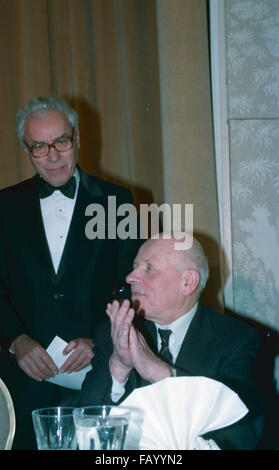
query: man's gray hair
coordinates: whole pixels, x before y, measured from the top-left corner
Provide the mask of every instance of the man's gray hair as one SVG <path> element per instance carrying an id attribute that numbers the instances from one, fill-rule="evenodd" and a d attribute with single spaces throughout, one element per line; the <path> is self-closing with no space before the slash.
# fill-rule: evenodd
<path id="1" fill-rule="evenodd" d="M 31 99 L 20 109 L 17 115 L 16 120 L 16 131 L 20 141 L 24 142 L 24 129 L 25 123 L 27 119 L 31 114 L 36 113 L 42 114 L 42 115 L 50 113 L 51 111 L 58 110 L 64 112 L 67 116 L 70 124 L 74 131 L 78 125 L 78 116 L 75 110 L 69 107 L 67 103 L 60 97 L 56 96 L 47 96 L 45 97 L 39 97 Z"/>
<path id="2" fill-rule="evenodd" d="M 191 249 L 185 251 L 186 257 L 186 262 L 188 263 L 190 262 L 193 268 L 199 272 L 200 278 L 198 289 L 197 288 L 199 295 L 205 287 L 208 280 L 209 274 L 209 267 L 208 260 L 201 245 L 196 238 L 193 237 L 193 244 Z"/>

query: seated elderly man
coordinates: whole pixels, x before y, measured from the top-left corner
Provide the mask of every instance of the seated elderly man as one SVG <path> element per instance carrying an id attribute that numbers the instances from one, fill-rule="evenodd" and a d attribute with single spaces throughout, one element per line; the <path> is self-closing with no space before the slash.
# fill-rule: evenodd
<path id="1" fill-rule="evenodd" d="M 248 415 L 239 422 L 225 429 L 210 434 L 222 449 L 255 449 L 261 432 L 262 420 L 258 399 L 253 390 L 251 375 L 259 344 L 257 333 L 251 328 L 236 319 L 220 314 L 203 305 L 199 298 L 208 278 L 208 263 L 201 245 L 195 238 L 191 249 L 177 250 L 174 236 L 167 239 L 162 233 L 159 238 L 146 241 L 139 250 L 134 262 L 134 269 L 127 277 L 127 282 L 131 285 L 133 308 L 127 299 L 120 304 L 117 300 L 107 306 L 107 321 L 101 324 L 94 339 L 95 349 L 95 356 L 93 360 L 93 370 L 88 373 L 74 404 L 79 405 L 119 403 L 136 388 L 150 384 L 170 376 L 205 376 L 222 382 L 238 393 L 249 409 Z"/>

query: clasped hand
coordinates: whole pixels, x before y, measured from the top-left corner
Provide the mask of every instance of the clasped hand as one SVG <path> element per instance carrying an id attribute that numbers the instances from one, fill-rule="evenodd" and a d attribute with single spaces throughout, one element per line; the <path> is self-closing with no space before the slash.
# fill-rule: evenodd
<path id="1" fill-rule="evenodd" d="M 111 375 L 122 384 L 127 379 L 132 369 L 136 369 L 140 376 L 146 380 L 152 383 L 172 375 L 170 366 L 155 355 L 149 347 L 144 337 L 135 327 L 132 322 L 134 318 L 135 313 L 134 309 L 130 307 L 130 302 L 126 299 L 120 306 L 119 302 L 115 300 L 112 304 L 108 304 L 106 312 L 110 319 L 111 323 L 111 334 L 113 345 L 113 352 L 109 363 Z"/>

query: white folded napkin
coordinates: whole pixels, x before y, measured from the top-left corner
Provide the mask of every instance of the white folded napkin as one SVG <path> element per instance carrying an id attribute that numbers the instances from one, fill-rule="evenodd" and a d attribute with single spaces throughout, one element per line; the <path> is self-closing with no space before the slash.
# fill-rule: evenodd
<path id="1" fill-rule="evenodd" d="M 200 437 L 206 433 L 235 423 L 247 414 L 248 410 L 237 394 L 220 382 L 203 377 L 177 377 L 168 378 L 154 384 L 134 390 L 120 405 L 130 407 L 132 411 L 126 444 L 126 449 L 157 450 L 175 450 L 218 449 L 218 445 L 211 440 L 207 441 Z"/>

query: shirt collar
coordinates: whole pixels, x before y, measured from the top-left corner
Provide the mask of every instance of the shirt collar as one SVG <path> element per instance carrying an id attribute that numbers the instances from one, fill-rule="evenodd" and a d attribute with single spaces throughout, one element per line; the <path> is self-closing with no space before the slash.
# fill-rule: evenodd
<path id="1" fill-rule="evenodd" d="M 157 323 L 155 323 L 156 329 L 158 335 L 158 328 L 163 329 L 171 329 L 173 333 L 172 337 L 176 340 L 174 341 L 178 344 L 181 344 L 183 340 L 193 318 L 198 308 L 198 301 L 191 310 L 183 315 L 173 322 L 167 325 L 160 325 Z"/>
<path id="2" fill-rule="evenodd" d="M 73 175 L 74 177 L 75 175 L 76 181 L 76 194 L 77 194 L 79 186 L 80 180 L 80 176 L 78 168 L 76 167 L 74 172 Z"/>

